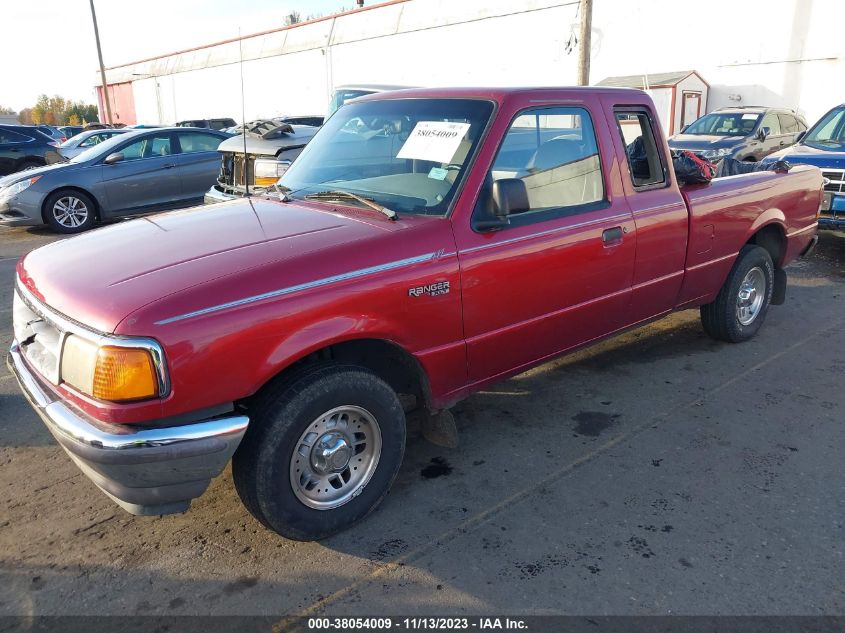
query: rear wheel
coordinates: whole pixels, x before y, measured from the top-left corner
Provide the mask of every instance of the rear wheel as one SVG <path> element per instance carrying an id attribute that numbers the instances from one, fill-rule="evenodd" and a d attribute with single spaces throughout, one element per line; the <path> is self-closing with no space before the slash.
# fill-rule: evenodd
<path id="1" fill-rule="evenodd" d="M 78 233 L 93 228 L 96 222 L 95 204 L 89 195 L 76 190 L 61 190 L 49 195 L 44 204 L 44 214 L 47 224 L 56 232 L 67 234 Z"/>
<path id="2" fill-rule="evenodd" d="M 761 247 L 753 245 L 747 245 L 741 250 L 738 258 L 725 283 L 717 296 L 715 301 L 700 308 L 702 324 L 707 334 L 716 339 L 734 343 L 748 340 L 754 336 L 763 324 L 771 300 L 774 281 L 774 266 L 768 251 Z"/>
<path id="3" fill-rule="evenodd" d="M 249 429 L 233 460 L 233 475 L 237 491 L 248 510 L 267 527 L 288 538 L 299 540 L 321 539 L 347 528 L 369 514 L 384 498 L 398 473 L 405 447 L 405 415 L 397 395 L 384 381 L 364 368 L 352 365 L 327 364 L 307 368 L 271 387 L 255 406 Z"/>

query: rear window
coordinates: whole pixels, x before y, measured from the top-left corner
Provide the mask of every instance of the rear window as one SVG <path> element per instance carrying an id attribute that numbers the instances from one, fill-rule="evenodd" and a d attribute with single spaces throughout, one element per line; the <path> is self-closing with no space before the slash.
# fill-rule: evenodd
<path id="1" fill-rule="evenodd" d="M 28 142 L 32 140 L 32 138 L 11 130 L 0 129 L 0 143 L 17 143 Z"/>

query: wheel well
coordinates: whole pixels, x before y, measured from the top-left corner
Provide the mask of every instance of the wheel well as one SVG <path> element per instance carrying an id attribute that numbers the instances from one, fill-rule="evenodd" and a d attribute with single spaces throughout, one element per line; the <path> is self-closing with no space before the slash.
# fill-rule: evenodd
<path id="1" fill-rule="evenodd" d="M 776 268 L 779 268 L 785 251 L 785 235 L 783 229 L 779 226 L 774 224 L 770 224 L 758 230 L 748 241 L 747 244 L 754 244 L 763 248 L 768 251 Z"/>
<path id="2" fill-rule="evenodd" d="M 757 161 L 754 156 L 749 156 L 745 158 L 744 157 L 743 162 L 757 162 Z"/>
<path id="3" fill-rule="evenodd" d="M 328 361 L 336 361 L 354 364 L 368 369 L 381 378 L 398 394 L 406 412 L 424 407 L 432 411 L 432 404 L 430 388 L 425 371 L 415 357 L 396 344 L 380 339 L 357 339 L 326 346 L 291 364 L 267 382 L 250 400 L 258 396 L 281 378 L 310 364 Z"/>
<path id="4" fill-rule="evenodd" d="M 63 186 L 51 192 L 46 196 L 44 201 L 42 204 L 42 219 L 46 225 L 47 221 L 47 200 L 54 194 L 65 191 L 75 191 L 84 194 L 93 201 L 96 220 L 101 220 L 100 206 L 96 197 L 88 191 L 82 188 L 73 186 Z"/>

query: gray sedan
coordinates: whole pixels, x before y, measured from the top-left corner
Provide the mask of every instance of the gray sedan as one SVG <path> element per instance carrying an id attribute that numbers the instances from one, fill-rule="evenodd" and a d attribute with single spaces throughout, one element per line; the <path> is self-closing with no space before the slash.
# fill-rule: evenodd
<path id="1" fill-rule="evenodd" d="M 217 147 L 228 136 L 212 130 L 185 128 L 160 128 L 130 131 L 103 141 L 66 162 L 16 173 L 0 179 L 0 224 L 15 226 L 46 224 L 59 233 L 77 233 L 91 228 L 100 220 L 187 206 L 202 202 L 204 193 L 216 182 L 220 163 Z"/>
<path id="2" fill-rule="evenodd" d="M 73 158 L 90 148 L 116 135 L 125 133 L 129 130 L 121 129 L 106 129 L 102 130 L 91 130 L 81 132 L 70 138 L 59 146 L 58 151 L 64 158 L 69 159 Z"/>

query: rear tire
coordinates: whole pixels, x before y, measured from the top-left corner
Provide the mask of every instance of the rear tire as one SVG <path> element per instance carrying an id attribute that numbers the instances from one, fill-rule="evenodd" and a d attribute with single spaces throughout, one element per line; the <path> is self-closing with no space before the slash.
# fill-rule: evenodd
<path id="1" fill-rule="evenodd" d="M 321 364 L 305 368 L 271 386 L 255 404 L 247 434 L 233 457 L 233 478 L 238 493 L 246 508 L 265 526 L 285 537 L 296 540 L 318 540 L 346 529 L 372 512 L 387 494 L 398 472 L 404 453 L 406 434 L 405 415 L 397 395 L 386 382 L 366 369 L 355 365 Z"/>
<path id="2" fill-rule="evenodd" d="M 774 283 L 774 266 L 770 255 L 764 248 L 754 245 L 746 245 L 741 251 L 728 277 L 716 298 L 712 303 L 701 306 L 700 311 L 703 328 L 708 335 L 715 339 L 735 343 L 746 341 L 755 335 L 764 322 L 771 300 Z"/>
<path id="3" fill-rule="evenodd" d="M 65 234 L 74 234 L 93 228 L 96 223 L 96 205 L 90 196 L 78 190 L 58 190 L 48 196 L 44 204 L 44 219 L 53 231 Z"/>

